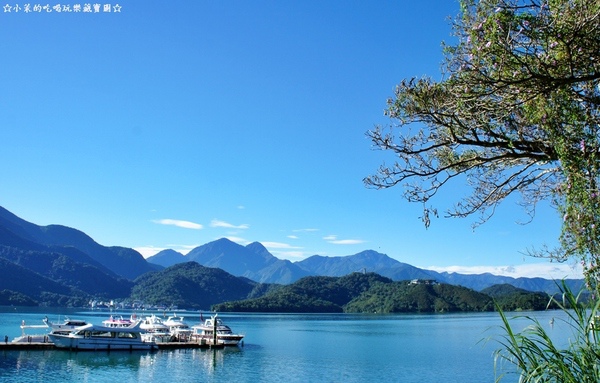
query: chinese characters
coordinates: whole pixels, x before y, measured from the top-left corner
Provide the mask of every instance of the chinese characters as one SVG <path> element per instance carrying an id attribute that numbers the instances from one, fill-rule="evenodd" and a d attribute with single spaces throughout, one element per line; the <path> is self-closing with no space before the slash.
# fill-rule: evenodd
<path id="1" fill-rule="evenodd" d="M 3 6 L 3 13 L 24 13 L 28 14 L 35 13 L 113 13 L 121 13 L 122 8 L 120 4 L 102 3 L 85 3 L 63 4 L 58 3 L 53 5 L 48 3 L 44 4 L 39 3 L 9 4 L 8 3 Z"/>

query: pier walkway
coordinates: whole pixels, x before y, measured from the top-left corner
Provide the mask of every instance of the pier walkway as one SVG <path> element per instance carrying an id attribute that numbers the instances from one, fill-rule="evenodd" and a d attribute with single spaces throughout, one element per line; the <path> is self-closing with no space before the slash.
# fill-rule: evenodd
<path id="1" fill-rule="evenodd" d="M 6 343 L 2 342 L 0 345 L 0 350 L 16 351 L 43 350 L 68 350 L 66 349 L 59 349 L 52 343 L 40 343 L 26 342 L 12 343 L 10 342 Z M 158 350 L 192 349 L 223 349 L 225 345 L 221 344 L 213 345 L 209 343 L 185 342 L 165 342 L 161 343 L 156 343 Z M 111 350 L 114 351 L 121 351 L 119 350 Z"/>

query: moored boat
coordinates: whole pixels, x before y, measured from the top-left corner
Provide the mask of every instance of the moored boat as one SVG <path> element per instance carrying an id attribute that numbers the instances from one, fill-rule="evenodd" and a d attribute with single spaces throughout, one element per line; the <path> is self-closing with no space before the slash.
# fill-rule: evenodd
<path id="1" fill-rule="evenodd" d="M 172 337 L 168 326 L 164 324 L 160 318 L 153 314 L 153 315 L 145 317 L 140 323 L 140 327 L 143 331 L 143 338 L 145 341 L 149 341 L 158 343 L 171 341 Z"/>
<path id="2" fill-rule="evenodd" d="M 179 341 L 188 340 L 193 331 L 191 327 L 184 321 L 184 317 L 174 315 L 169 317 L 164 323 L 169 329 L 170 334 L 174 337 Z"/>
<path id="3" fill-rule="evenodd" d="M 90 323 L 84 320 L 70 319 L 69 317 L 65 317 L 64 321 L 60 323 L 53 323 L 49 321 L 45 316 L 44 321 L 50 328 L 50 333 L 68 333 L 72 331 L 77 328 L 78 328 L 86 325 Z"/>
<path id="4" fill-rule="evenodd" d="M 217 344 L 222 344 L 226 346 L 236 346 L 243 339 L 244 335 L 234 333 L 229 326 L 224 324 L 220 317 L 219 319 L 216 314 L 200 324 L 192 326 L 193 333 L 191 338 L 196 341 L 203 341 L 214 342 L 215 336 L 215 330 L 216 332 L 216 336 Z"/>
<path id="5" fill-rule="evenodd" d="M 118 328 L 123 327 L 128 327 L 134 324 L 134 320 L 130 319 L 123 318 L 122 316 L 115 316 L 111 315 L 110 317 L 102 322 L 105 327 L 114 327 Z"/>
<path id="6" fill-rule="evenodd" d="M 151 350 L 156 348 L 156 343 L 143 340 L 142 335 L 143 331 L 140 327 L 141 321 L 131 326 L 118 328 L 102 326 L 90 324 L 79 328 L 67 334 L 48 334 L 51 340 L 57 348 L 63 348 L 79 350 Z"/>
<path id="7" fill-rule="evenodd" d="M 64 321 L 59 323 L 51 323 L 46 316 L 43 320 L 44 325 L 28 325 L 23 319 L 21 326 L 20 326 L 22 334 L 11 342 L 14 343 L 45 343 L 49 342 L 49 334 L 53 334 L 60 333 L 65 334 L 70 332 L 77 328 L 88 324 L 88 322 L 81 320 L 74 320 L 66 317 Z M 46 330 L 41 334 L 27 334 L 26 332 L 33 329 L 40 329 Z"/>

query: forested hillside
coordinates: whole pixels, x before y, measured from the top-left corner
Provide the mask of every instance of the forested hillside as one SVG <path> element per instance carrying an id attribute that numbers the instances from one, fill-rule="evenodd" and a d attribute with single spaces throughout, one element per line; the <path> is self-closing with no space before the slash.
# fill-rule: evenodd
<path id="1" fill-rule="evenodd" d="M 390 279 L 374 273 L 353 273 L 343 277 L 306 277 L 293 284 L 282 287 L 259 298 L 224 303 L 212 306 L 216 311 L 267 312 L 356 312 L 379 313 L 420 312 L 492 311 L 494 307 L 491 297 L 467 288 L 428 281 L 414 283 L 408 282 L 395 282 Z"/>
<path id="2" fill-rule="evenodd" d="M 244 299 L 250 297 L 255 289 L 264 289 L 265 287 L 259 287 L 257 283 L 245 278 L 235 277 L 220 269 L 204 267 L 195 262 L 188 262 L 178 264 L 159 272 L 148 273 L 135 280 L 135 285 L 132 290 L 131 299 L 143 301 L 148 304 L 157 305 L 162 304 L 178 306 L 182 308 L 208 310 L 212 304 L 233 300 Z"/>

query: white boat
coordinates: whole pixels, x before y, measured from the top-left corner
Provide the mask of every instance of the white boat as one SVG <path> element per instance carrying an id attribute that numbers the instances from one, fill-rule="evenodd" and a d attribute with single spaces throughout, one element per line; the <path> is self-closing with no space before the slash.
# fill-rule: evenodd
<path id="1" fill-rule="evenodd" d="M 159 343 L 166 342 L 170 342 L 172 337 L 168 326 L 164 324 L 160 318 L 153 314 L 153 315 L 145 317 L 140 323 L 140 327 L 143 331 L 143 337 L 145 341 L 149 341 Z"/>
<path id="2" fill-rule="evenodd" d="M 52 333 L 68 333 L 79 327 L 86 325 L 88 322 L 81 320 L 73 320 L 67 317 L 62 323 L 51 323 L 46 316 L 43 320 L 44 325 L 28 325 L 23 319 L 21 326 L 21 335 L 13 340 L 12 343 L 46 343 L 50 341 L 48 336 Z M 43 333 L 33 334 L 27 334 L 26 332 L 33 329 L 44 329 Z"/>
<path id="3" fill-rule="evenodd" d="M 201 324 L 192 326 L 193 333 L 191 338 L 197 341 L 201 341 L 214 342 L 215 334 L 216 333 L 217 344 L 222 344 L 226 346 L 235 346 L 243 339 L 244 335 L 233 333 L 230 327 L 224 324 L 220 318 L 215 315 L 206 320 Z"/>
<path id="4" fill-rule="evenodd" d="M 51 340 L 57 348 L 64 348 L 78 350 L 151 350 L 157 348 L 156 343 L 142 340 L 142 335 L 143 331 L 140 327 L 141 321 L 132 326 L 119 328 L 102 326 L 90 324 L 79 328 L 67 334 L 48 334 Z"/>
<path id="5" fill-rule="evenodd" d="M 108 319 L 105 320 L 101 323 L 106 327 L 114 327 L 119 328 L 124 327 L 128 327 L 134 324 L 135 323 L 132 316 L 132 319 L 128 319 L 124 318 L 121 316 L 115 316 L 111 315 Z"/>
<path id="6" fill-rule="evenodd" d="M 193 331 L 191 327 L 184 321 L 184 317 L 174 315 L 169 317 L 164 323 L 169 329 L 170 334 L 177 339 L 181 341 L 189 339 L 189 338 Z"/>
<path id="7" fill-rule="evenodd" d="M 160 318 L 153 314 L 151 316 L 147 316 L 141 320 L 141 324 L 140 327 L 144 330 L 148 331 L 169 332 L 169 327 L 163 323 L 163 322 Z"/>
<path id="8" fill-rule="evenodd" d="M 52 333 L 68 333 L 72 331 L 77 328 L 78 328 L 86 325 L 90 323 L 83 320 L 70 319 L 67 316 L 64 321 L 60 323 L 53 323 L 49 321 L 45 316 L 44 321 L 50 328 Z"/>

